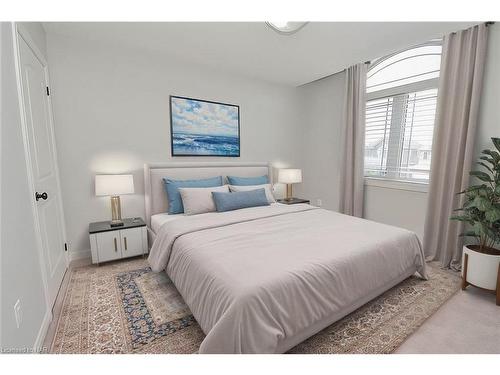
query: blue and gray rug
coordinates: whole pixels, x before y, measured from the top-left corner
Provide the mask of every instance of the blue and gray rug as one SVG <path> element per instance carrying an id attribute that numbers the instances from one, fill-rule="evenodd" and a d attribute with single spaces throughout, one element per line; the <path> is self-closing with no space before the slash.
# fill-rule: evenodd
<path id="1" fill-rule="evenodd" d="M 100 265 L 80 267 L 72 270 L 51 350 L 52 353 L 196 353 L 204 337 L 203 333 L 176 289 L 165 273 L 153 273 L 142 258 Z M 293 348 L 290 353 L 391 353 L 451 296 L 460 289 L 460 279 L 458 274 L 430 266 L 429 271 L 430 279 L 426 281 L 411 277 L 359 309 Z"/>

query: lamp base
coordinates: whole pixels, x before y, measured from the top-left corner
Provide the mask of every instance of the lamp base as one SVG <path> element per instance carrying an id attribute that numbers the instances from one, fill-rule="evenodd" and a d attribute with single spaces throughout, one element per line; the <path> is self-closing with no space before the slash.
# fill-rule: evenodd
<path id="1" fill-rule="evenodd" d="M 110 226 L 113 227 L 123 226 L 124 224 L 121 217 L 121 210 L 120 197 L 118 196 L 112 196 L 111 199 L 112 221 L 111 219 Z"/>
<path id="2" fill-rule="evenodd" d="M 292 200 L 292 184 L 286 184 L 286 193 L 285 200 L 290 201 L 288 200 Z"/>

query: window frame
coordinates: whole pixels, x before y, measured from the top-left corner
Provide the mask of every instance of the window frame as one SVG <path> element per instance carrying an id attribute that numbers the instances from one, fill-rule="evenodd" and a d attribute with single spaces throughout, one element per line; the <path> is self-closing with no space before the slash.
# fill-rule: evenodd
<path id="1" fill-rule="evenodd" d="M 372 100 L 385 99 L 390 97 L 395 98 L 395 97 L 416 92 L 434 89 L 438 89 L 439 81 L 439 76 L 421 81 L 406 84 L 399 86 L 384 89 L 377 91 L 373 91 L 369 93 L 365 93 L 366 103 Z M 406 190 L 418 192 L 428 192 L 429 181 L 408 180 L 394 177 L 370 176 L 364 175 L 364 186 L 373 186 L 387 188 L 391 189 Z M 432 40 L 428 42 L 410 47 L 393 53 L 378 59 L 368 66 L 368 71 L 374 68 L 384 61 L 400 53 L 417 48 L 427 46 L 442 46 L 442 39 L 437 40 Z M 394 110 L 394 102 L 392 105 Z"/>

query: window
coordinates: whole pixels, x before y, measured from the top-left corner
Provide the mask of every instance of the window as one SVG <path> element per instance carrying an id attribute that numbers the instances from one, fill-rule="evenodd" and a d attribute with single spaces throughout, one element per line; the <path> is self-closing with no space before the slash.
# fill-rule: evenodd
<path id="1" fill-rule="evenodd" d="M 367 76 L 366 132 L 365 137 L 365 176 L 414 182 L 428 182 L 432 152 L 432 143 L 437 97 L 437 90 L 441 52 L 441 41 L 433 41 L 377 60 L 371 63 Z"/>

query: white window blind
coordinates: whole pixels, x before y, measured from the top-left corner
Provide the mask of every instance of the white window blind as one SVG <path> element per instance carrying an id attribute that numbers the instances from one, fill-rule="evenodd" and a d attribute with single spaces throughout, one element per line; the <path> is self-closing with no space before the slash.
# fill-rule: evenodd
<path id="1" fill-rule="evenodd" d="M 441 52 L 440 41 L 432 41 L 426 44 L 375 60 L 370 66 L 367 76 L 367 93 L 365 147 L 365 176 L 405 181 L 428 182 L 430 170 L 433 132 L 437 100 L 437 90 Z"/>
<path id="2" fill-rule="evenodd" d="M 397 95 L 390 97 L 372 100 L 367 102 L 366 117 L 365 158 L 365 175 L 395 179 L 421 181 L 425 181 L 429 179 L 432 143 L 437 96 L 437 89 L 420 91 Z"/>
<path id="3" fill-rule="evenodd" d="M 372 176 L 385 176 L 387 158 L 389 134 L 392 116 L 392 109 L 393 97 L 378 99 L 367 102 L 366 115 L 365 144 L 365 175 Z"/>

